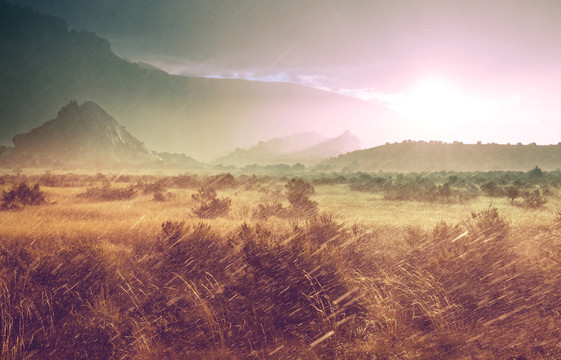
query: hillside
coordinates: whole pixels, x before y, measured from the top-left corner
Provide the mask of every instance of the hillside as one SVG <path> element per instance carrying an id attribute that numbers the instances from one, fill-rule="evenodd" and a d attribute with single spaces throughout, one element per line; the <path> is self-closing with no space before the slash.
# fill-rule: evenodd
<path id="1" fill-rule="evenodd" d="M 212 163 L 228 166 L 235 165 L 233 166 L 242 167 L 253 164 L 262 166 L 278 164 L 282 164 L 293 165 L 299 163 L 306 165 L 315 165 L 321 161 L 347 152 L 356 150 L 361 148 L 360 141 L 348 130 L 339 136 L 334 138 L 326 138 L 315 132 L 304 133 L 272 139 L 265 142 L 260 142 L 255 146 L 248 149 L 238 149 L 226 156 L 218 158 Z"/>
<path id="2" fill-rule="evenodd" d="M 448 170 L 459 171 L 478 171 L 511 170 L 526 171 L 536 166 L 546 170 L 553 170 L 561 168 L 561 145 L 534 145 L 469 144 L 457 143 L 450 144 L 439 142 L 406 141 L 399 143 L 395 143 L 357 151 L 324 161 L 317 168 L 326 171 L 357 171 L 372 172 L 379 171 L 404 172 L 422 172 Z"/>
<path id="3" fill-rule="evenodd" d="M 168 154 L 160 155 L 149 149 L 141 142 L 133 136 L 110 115 L 94 102 L 88 101 L 79 106 L 75 100 L 60 110 L 56 118 L 49 121 L 27 133 L 14 136 L 13 141 L 15 147 L 6 149 L 0 156 L 3 165 L 16 167 L 33 166 L 47 167 L 54 166 L 88 168 L 86 167 L 104 166 L 149 164 L 153 166 L 184 166 L 188 165 L 187 157 L 175 155 L 176 161 Z"/>
<path id="4" fill-rule="evenodd" d="M 359 139 L 348 130 L 336 138 L 329 139 L 312 147 L 295 154 L 295 156 L 312 159 L 318 159 L 334 157 L 343 154 L 361 149 L 362 147 Z"/>
<path id="5" fill-rule="evenodd" d="M 65 21 L 59 18 L 42 15 L 29 9 L 10 5 L 0 0 L 0 77 L 0 144 L 7 145 L 14 134 L 25 132 L 41 124 L 44 119 L 54 117 L 59 109 L 74 98 L 79 102 L 92 100 L 108 111 L 133 133 L 144 140 L 149 147 L 172 153 L 185 153 L 198 159 L 209 160 L 226 153 L 235 147 L 247 147 L 263 139 L 320 129 L 327 134 L 336 134 L 348 127 L 368 136 L 371 143 L 382 143 L 394 132 L 393 112 L 374 104 L 336 94 L 287 83 L 270 83 L 250 81 L 183 77 L 171 75 L 142 63 L 136 64 L 120 58 L 112 52 L 109 42 L 87 31 L 69 30 Z"/>

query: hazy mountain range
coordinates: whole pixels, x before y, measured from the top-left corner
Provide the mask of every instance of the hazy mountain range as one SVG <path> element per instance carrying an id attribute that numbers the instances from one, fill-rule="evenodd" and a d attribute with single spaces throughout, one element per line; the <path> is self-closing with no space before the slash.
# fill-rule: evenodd
<path id="1" fill-rule="evenodd" d="M 261 142 L 247 150 L 238 149 L 229 155 L 215 160 L 214 164 L 249 169 L 275 171 L 300 163 L 315 171 L 372 172 L 382 171 L 395 172 L 471 171 L 515 170 L 526 171 L 536 166 L 546 170 L 561 169 L 561 144 L 544 146 L 532 144 L 526 145 L 473 144 L 414 141 L 405 141 L 362 150 L 357 138 L 346 130 L 342 135 L 329 139 L 315 132 L 302 133 Z M 59 110 L 55 118 L 28 132 L 13 137 L 14 147 L 0 147 L 0 167 L 32 167 L 66 169 L 85 168 L 121 168 L 150 170 L 166 168 L 192 170 L 210 167 L 182 154 L 159 153 L 150 149 L 130 133 L 114 118 L 94 102 L 87 101 L 80 105 L 74 100 Z M 271 165 L 285 164 L 282 168 Z"/>
<path id="2" fill-rule="evenodd" d="M 187 77 L 171 75 L 147 65 L 132 63 L 114 54 L 108 41 L 86 31 L 69 30 L 64 20 L 12 5 L 0 0 L 0 121 L 0 144 L 9 145 L 12 135 L 28 131 L 56 115 L 59 109 L 73 99 L 81 103 L 90 100 L 98 104 L 152 148 L 170 152 L 184 153 L 197 159 L 207 161 L 226 154 L 238 147 L 248 147 L 262 140 L 298 133 L 321 130 L 326 135 L 335 136 L 347 129 L 357 129 L 372 141 L 382 143 L 397 134 L 391 111 L 371 103 L 328 92 L 291 84 Z"/>
<path id="3" fill-rule="evenodd" d="M 361 142 L 348 129 L 376 144 L 399 139 L 401 125 L 390 110 L 371 103 L 329 92 L 292 84 L 188 77 L 171 75 L 146 63 L 133 63 L 114 54 L 108 41 L 86 31 L 69 30 L 65 20 L 0 1 L 0 141 L 0 156 L 5 166 L 34 166 L 91 162 L 91 166 L 101 162 L 169 165 L 181 168 L 201 166 L 189 156 L 206 161 L 215 159 L 214 164 L 243 166 L 248 164 L 301 163 L 312 165 L 328 157 L 344 154 L 320 163 L 316 169 L 330 171 L 441 171 L 527 170 L 537 165 L 546 170 L 561 168 L 561 145 L 514 145 L 410 142 L 395 143 L 358 151 Z"/>
<path id="4" fill-rule="evenodd" d="M 293 165 L 299 163 L 307 166 L 314 165 L 325 159 L 342 154 L 360 149 L 361 145 L 357 137 L 353 135 L 350 131 L 346 131 L 338 137 L 332 138 L 327 138 L 315 132 L 303 133 L 274 139 L 264 142 L 260 142 L 255 146 L 248 149 L 237 149 L 225 157 L 221 157 L 213 161 L 213 163 L 227 166 L 231 165 L 241 167 L 254 164 L 263 166 L 264 165 L 284 164 Z"/>
<path id="5" fill-rule="evenodd" d="M 2 147 L 0 153 L 0 165 L 12 167 L 79 168 L 128 168 L 141 167 L 145 169 L 165 168 L 184 169 L 199 169 L 206 166 L 183 154 L 159 153 L 150 149 L 142 142 L 128 132 L 120 123 L 97 104 L 91 101 L 87 101 L 80 105 L 74 100 L 59 110 L 57 117 L 48 121 L 26 133 L 15 135 L 13 139 L 14 147 Z M 347 131 L 340 136 L 331 139 L 314 132 L 293 135 L 262 142 L 248 150 L 239 149 L 226 157 L 216 160 L 214 164 L 242 167 L 249 165 L 301 164 L 312 165 L 333 156 L 360 148 L 359 140 Z"/>

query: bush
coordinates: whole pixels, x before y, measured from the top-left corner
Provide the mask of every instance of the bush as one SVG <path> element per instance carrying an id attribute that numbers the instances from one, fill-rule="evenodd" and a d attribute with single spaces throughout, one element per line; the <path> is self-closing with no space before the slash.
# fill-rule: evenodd
<path id="1" fill-rule="evenodd" d="M 84 198 L 106 201 L 127 200 L 133 198 L 136 194 L 136 192 L 132 186 L 125 188 L 112 188 L 109 183 L 105 183 L 103 187 L 99 188 L 89 188 L 83 193 L 76 195 L 80 198 Z"/>
<path id="2" fill-rule="evenodd" d="M 506 197 L 509 199 L 510 199 L 511 204 L 513 204 L 515 199 L 520 196 L 520 192 L 517 187 L 513 186 L 509 186 L 505 188 Z"/>
<path id="3" fill-rule="evenodd" d="M 228 309 L 225 320 L 231 332 L 229 342 L 236 347 L 242 346 L 247 350 L 264 348 L 272 344 L 295 343 L 311 344 L 322 335 L 335 330 L 337 323 L 344 319 L 349 322 L 336 329 L 346 333 L 345 338 L 352 338 L 363 307 L 355 298 L 356 294 L 349 296 L 352 292 L 348 276 L 349 270 L 337 249 L 323 245 L 329 240 L 339 235 L 340 229 L 325 221 L 315 223 L 311 226 L 295 227 L 292 232 L 284 235 L 274 234 L 259 226 L 251 226 L 244 224 L 240 229 L 238 236 L 242 248 L 243 270 L 217 299 L 220 306 Z M 313 233 L 326 235 L 325 239 L 310 239 Z"/>
<path id="4" fill-rule="evenodd" d="M 201 187 L 196 194 L 192 194 L 192 198 L 199 204 L 196 207 L 192 209 L 195 215 L 203 219 L 210 219 L 227 215 L 230 209 L 231 203 L 231 198 L 218 198 L 215 189 L 208 187 Z"/>
<path id="5" fill-rule="evenodd" d="M 481 189 L 487 196 L 492 197 L 501 197 L 505 195 L 503 189 L 497 185 L 494 181 L 491 181 L 481 185 Z"/>
<path id="6" fill-rule="evenodd" d="M 414 252 L 409 264 L 418 271 L 425 271 L 446 289 L 446 295 L 449 300 L 460 307 L 463 320 L 470 324 L 479 321 L 489 321 L 508 311 L 516 308 L 523 297 L 511 297 L 512 292 L 518 291 L 518 283 L 514 280 L 503 282 L 513 274 L 516 256 L 507 237 L 509 225 L 496 208 L 490 207 L 480 212 L 472 212 L 471 216 L 460 224 L 455 226 L 450 226 L 442 222 L 434 228 L 432 242 L 425 244 L 418 252 Z M 484 296 L 488 297 L 489 301 L 481 301 Z"/>
<path id="7" fill-rule="evenodd" d="M 153 196 L 153 200 L 159 202 L 164 202 L 166 200 L 164 194 L 161 192 L 155 192 Z"/>
<path id="8" fill-rule="evenodd" d="M 534 191 L 530 192 L 526 192 L 523 196 L 524 201 L 522 205 L 525 207 L 533 209 L 541 208 L 542 206 L 546 204 L 548 200 L 544 197 L 542 193 L 539 189 L 535 189 Z"/>
<path id="9" fill-rule="evenodd" d="M 238 184 L 236 180 L 233 175 L 228 173 L 226 174 L 221 174 L 213 176 L 207 178 L 205 182 L 204 187 L 208 187 L 216 189 L 222 189 L 235 188 Z"/>
<path id="10" fill-rule="evenodd" d="M 13 186 L 11 190 L 3 192 L 0 207 L 1 210 L 5 210 L 16 209 L 26 205 L 39 205 L 45 203 L 45 197 L 43 192 L 39 188 L 38 183 L 31 187 L 25 183 L 21 183 L 17 186 Z"/>
<path id="11" fill-rule="evenodd" d="M 312 217 L 318 214 L 318 203 L 309 199 L 309 196 L 315 194 L 315 190 L 312 185 L 300 178 L 293 178 L 285 185 L 287 193 L 287 197 L 291 207 L 291 211 L 294 216 L 299 216 Z"/>
<path id="12" fill-rule="evenodd" d="M 49 354 L 49 358 L 112 358 L 113 353 L 125 350 L 121 332 L 123 328 L 118 326 L 105 316 L 96 310 L 101 302 L 101 298 L 109 291 L 108 284 L 118 286 L 118 280 L 112 276 L 114 270 L 100 249 L 86 243 L 65 243 L 63 247 L 46 245 L 35 241 L 18 239 L 12 243 L 4 243 L 0 249 L 0 336 L 2 341 L 1 358 L 41 358 L 41 354 Z"/>
<path id="13" fill-rule="evenodd" d="M 271 202 L 263 204 L 259 204 L 257 208 L 253 212 L 253 218 L 263 220 L 265 220 L 273 216 L 280 218 L 284 218 L 288 217 L 288 212 L 286 208 L 284 208 L 282 204 L 278 202 Z"/>
<path id="14" fill-rule="evenodd" d="M 152 194 L 165 191 L 165 185 L 163 180 L 157 180 L 159 181 L 144 183 L 140 183 L 136 184 L 136 187 L 140 189 L 144 194 Z"/>

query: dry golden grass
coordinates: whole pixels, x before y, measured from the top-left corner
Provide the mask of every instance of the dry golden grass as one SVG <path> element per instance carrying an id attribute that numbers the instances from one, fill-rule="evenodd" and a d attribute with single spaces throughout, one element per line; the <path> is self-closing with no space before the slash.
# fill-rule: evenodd
<path id="1" fill-rule="evenodd" d="M 76 197 L 89 186 L 64 188 L 42 187 L 48 204 L 0 212 L 0 327 L 2 347 L 0 359 L 42 358 L 41 345 L 55 357 L 96 358 L 183 358 L 422 359 L 547 359 L 561 356 L 558 340 L 561 336 L 561 277 L 561 221 L 555 211 L 559 199 L 553 196 L 545 207 L 536 211 L 511 205 L 507 199 L 477 198 L 462 204 L 448 204 L 385 200 L 379 195 L 349 191 L 346 185 L 316 185 L 314 199 L 322 212 L 332 214 L 334 219 L 272 218 L 257 221 L 252 216 L 257 205 L 271 199 L 273 195 L 240 187 L 218 190 L 218 196 L 233 199 L 227 216 L 204 221 L 208 228 L 197 225 L 202 221 L 193 215 L 195 189 L 166 189 L 172 194 L 162 203 L 140 192 L 131 200 L 103 201 Z M 162 232 L 162 222 L 176 223 L 177 233 Z M 128 187 L 129 183 L 114 183 L 113 187 Z M 501 217 L 495 218 L 491 209 L 497 209 Z M 283 188 L 280 180 L 272 185 Z"/>

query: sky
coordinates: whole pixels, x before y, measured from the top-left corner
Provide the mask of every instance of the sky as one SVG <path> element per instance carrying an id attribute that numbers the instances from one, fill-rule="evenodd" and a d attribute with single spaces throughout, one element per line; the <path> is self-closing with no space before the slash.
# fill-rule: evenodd
<path id="1" fill-rule="evenodd" d="M 109 40 L 115 53 L 135 61 L 145 61 L 175 74 L 225 78 L 241 78 L 254 80 L 292 82 L 379 103 L 397 112 L 408 125 L 407 137 L 414 140 L 475 141 L 506 143 L 558 143 L 561 139 L 561 2 L 556 0 L 407 0 L 282 0 L 119 0 L 11 0 L 17 4 L 30 6 L 44 13 L 64 17 L 72 28 L 87 29 Z"/>

